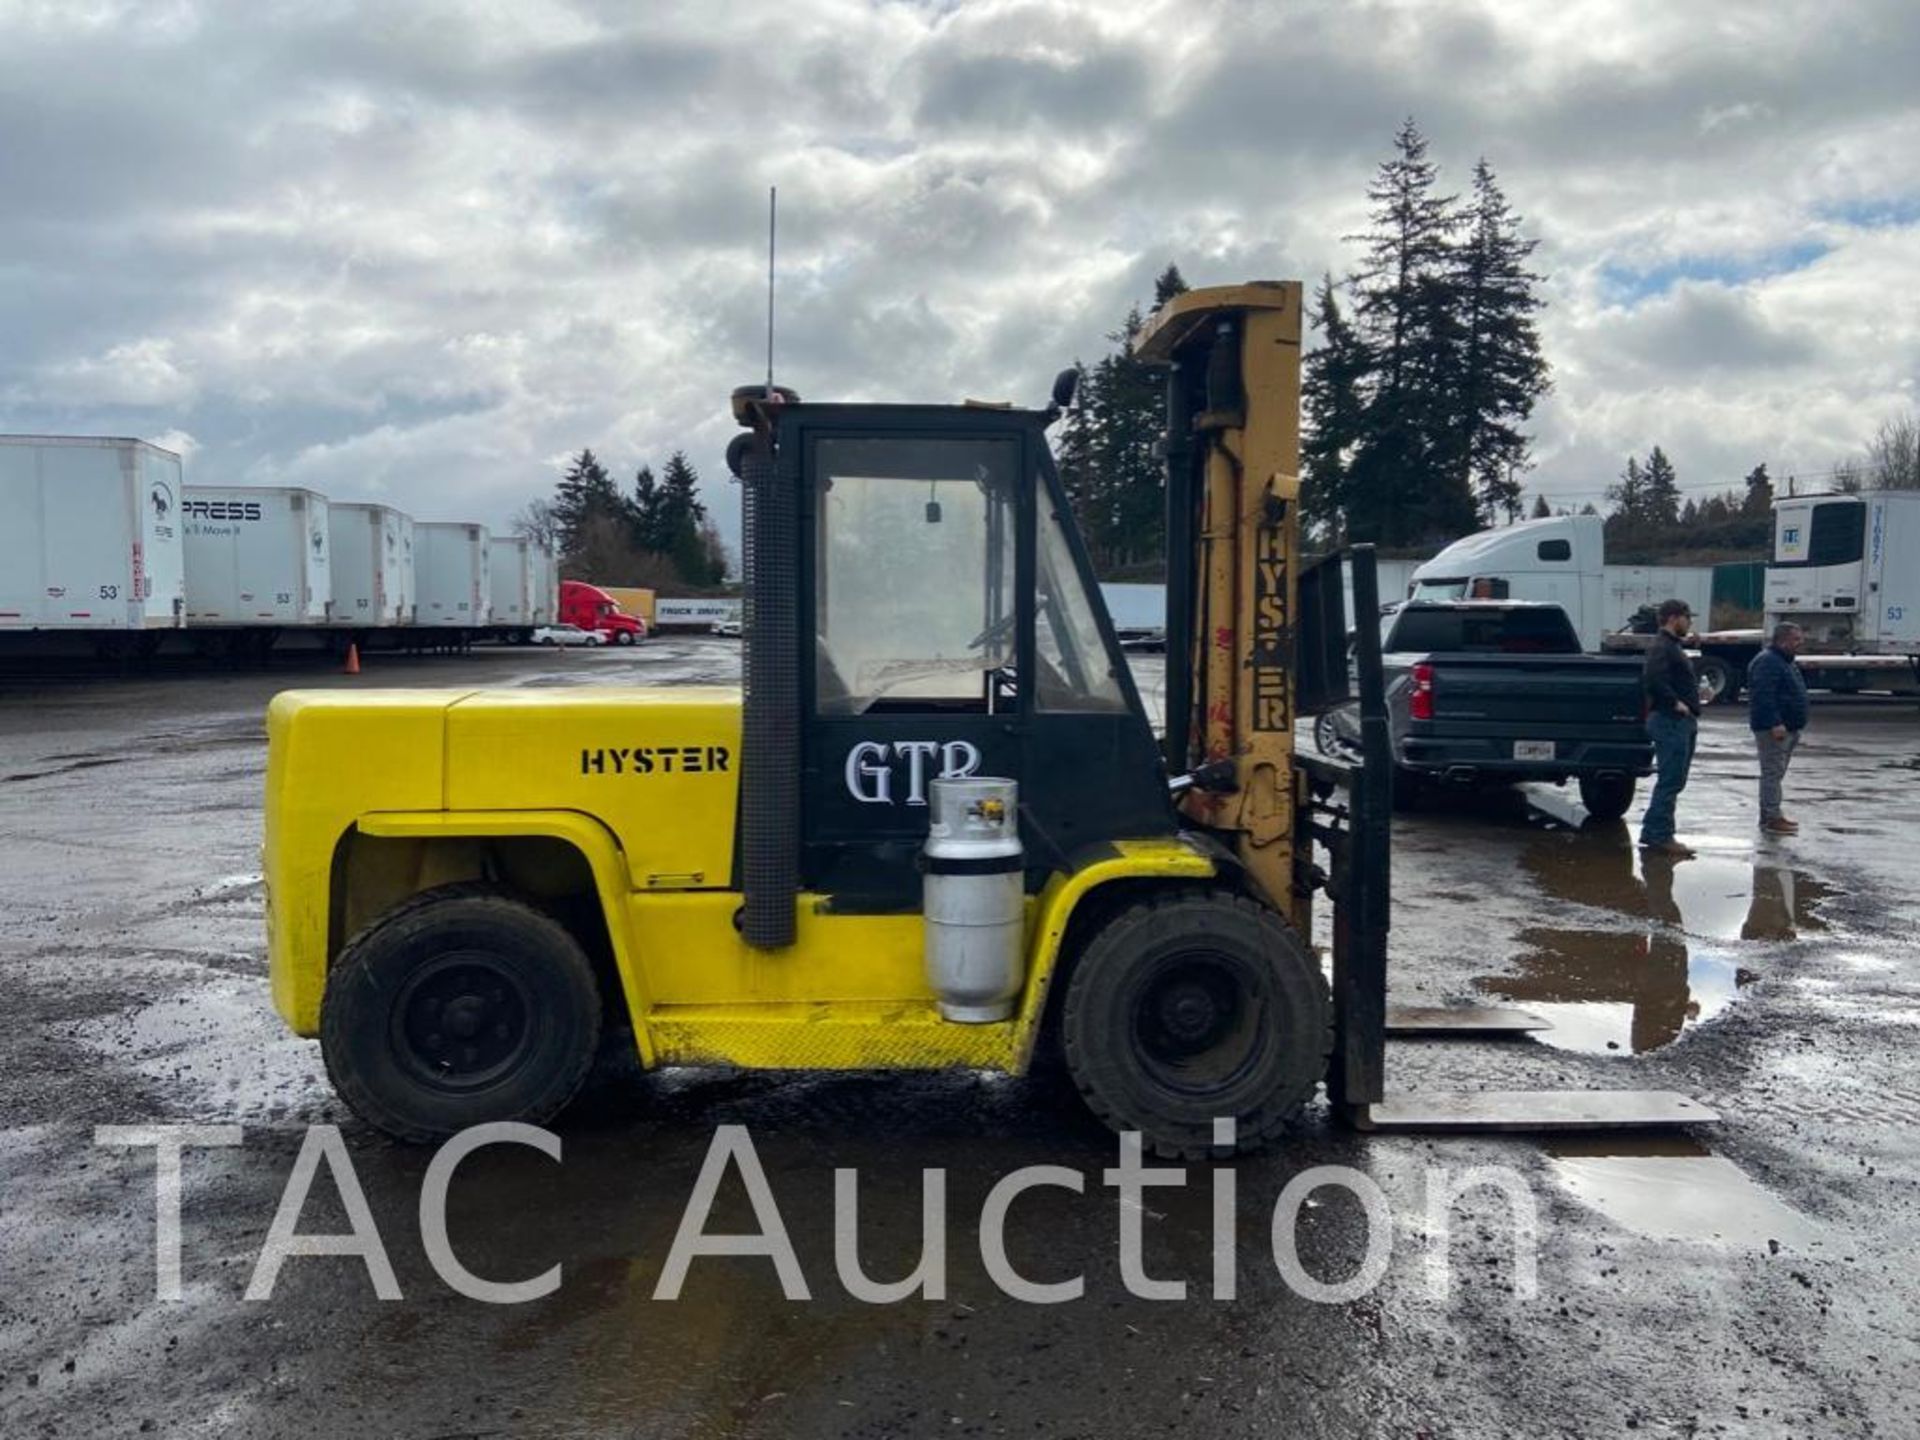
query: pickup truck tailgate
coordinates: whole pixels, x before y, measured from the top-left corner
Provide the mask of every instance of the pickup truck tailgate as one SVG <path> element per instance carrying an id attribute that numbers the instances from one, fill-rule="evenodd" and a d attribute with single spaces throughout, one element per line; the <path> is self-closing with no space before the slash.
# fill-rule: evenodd
<path id="1" fill-rule="evenodd" d="M 1588 729 L 1598 726 L 1623 725 L 1637 730 L 1642 720 L 1640 660 L 1600 656 L 1516 657 L 1464 654 L 1431 655 L 1436 723 L 1475 723 L 1529 727 L 1566 725 Z"/>

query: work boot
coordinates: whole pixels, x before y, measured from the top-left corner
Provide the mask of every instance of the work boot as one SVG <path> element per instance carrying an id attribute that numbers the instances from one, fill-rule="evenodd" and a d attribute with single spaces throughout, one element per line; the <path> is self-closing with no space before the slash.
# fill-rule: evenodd
<path id="1" fill-rule="evenodd" d="M 1695 858 L 1696 852 L 1690 847 L 1675 839 L 1662 842 L 1642 842 L 1641 848 L 1648 853 L 1676 860 Z"/>
<path id="2" fill-rule="evenodd" d="M 1777 816 L 1762 822 L 1761 829 L 1769 834 L 1786 835 L 1798 834 L 1799 827 L 1797 823 L 1783 816 Z"/>

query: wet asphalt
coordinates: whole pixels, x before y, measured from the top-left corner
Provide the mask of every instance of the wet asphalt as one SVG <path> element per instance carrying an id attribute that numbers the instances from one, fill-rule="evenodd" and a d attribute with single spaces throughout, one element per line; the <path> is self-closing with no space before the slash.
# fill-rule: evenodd
<path id="1" fill-rule="evenodd" d="M 1402 1004 L 1515 1003 L 1553 1023 L 1530 1039 L 1393 1045 L 1393 1088 L 1675 1088 L 1716 1108 L 1724 1122 L 1675 1135 L 1570 1139 L 1358 1135 L 1318 1108 L 1284 1149 L 1236 1164 L 1237 1296 L 1213 1298 L 1211 1169 L 1140 1197 L 1147 1273 L 1188 1282 L 1185 1301 L 1136 1299 L 1119 1274 L 1114 1141 L 1053 1087 L 986 1077 L 845 1078 L 606 1073 L 561 1122 L 561 1162 L 518 1148 L 483 1150 L 459 1169 L 448 1212 L 453 1249 L 475 1274 L 510 1281 L 562 1266 L 558 1291 L 524 1305 L 488 1306 L 450 1290 L 423 1253 L 418 1210 L 430 1153 L 389 1145 L 332 1098 L 314 1045 L 285 1036 L 267 1005 L 258 863 L 265 700 L 286 685 L 684 683 L 736 676 L 738 643 L 695 638 L 600 654 L 379 658 L 355 681 L 320 668 L 0 680 L 0 1436 L 603 1437 L 621 1436 L 1920 1435 L 1920 889 L 1920 709 L 1859 696 L 1820 702 L 1788 783 L 1799 837 L 1763 839 L 1754 825 L 1755 768 L 1741 715 L 1710 714 L 1680 827 L 1700 858 L 1675 865 L 1642 861 L 1626 824 L 1592 826 L 1568 791 L 1442 797 L 1396 819 L 1393 995 Z M 1282 1283 L 1269 1246 L 1273 1204 L 1290 1179 L 1317 1165 L 1352 1167 L 1380 1188 L 1392 1222 L 1385 1278 L 1357 1299 L 1317 1302 Z M 338 1125 L 404 1299 L 380 1301 L 357 1258 L 290 1258 L 270 1300 L 242 1298 L 308 1126 Z M 813 1298 L 790 1300 L 765 1259 L 698 1259 L 677 1301 L 651 1297 L 719 1125 L 747 1127 Z M 239 1125 L 240 1145 L 186 1154 L 181 1300 L 156 1299 L 152 1154 L 95 1146 L 96 1125 Z M 920 1255 L 923 1170 L 946 1172 L 946 1296 L 864 1304 L 838 1278 L 832 1219 L 836 1169 L 857 1170 L 859 1261 L 875 1279 L 905 1275 Z M 976 1224 L 994 1181 L 1037 1163 L 1080 1172 L 1085 1191 L 1033 1190 L 1007 1222 L 1009 1259 L 1036 1281 L 1085 1275 L 1082 1298 L 1040 1307 L 1004 1295 L 983 1262 Z M 1291 1228 L 1302 1266 L 1326 1284 L 1351 1276 L 1368 1249 L 1367 1216 L 1349 1192 L 1319 1189 Z M 1476 1167 L 1508 1171 L 1537 1215 L 1533 1294 L 1515 1260 L 1516 1209 L 1490 1188 L 1452 1207 L 1450 1284 L 1441 1292 L 1428 1188 Z M 301 1230 L 343 1231 L 345 1210 L 323 1170 Z M 729 1180 L 710 1229 L 752 1229 L 745 1190 Z"/>

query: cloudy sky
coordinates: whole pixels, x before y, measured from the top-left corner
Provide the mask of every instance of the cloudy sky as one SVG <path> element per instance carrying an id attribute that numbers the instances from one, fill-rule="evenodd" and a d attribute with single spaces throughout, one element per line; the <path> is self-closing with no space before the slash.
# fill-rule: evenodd
<path id="1" fill-rule="evenodd" d="M 1485 154 L 1541 244 L 1556 392 L 1537 417 L 1535 489 L 1574 501 L 1598 497 L 1628 455 L 1662 443 L 1689 491 L 1734 484 L 1755 462 L 1812 475 L 1859 447 L 1882 419 L 1915 406 L 1920 363 L 1920 8 L 1910 0 L 1516 0 L 1167 3 L 839 0 L 677 5 L 636 0 L 472 0 L 468 2 L 0 0 L 0 431 L 137 434 L 184 450 L 191 480 L 307 484 L 341 498 L 390 498 L 421 516 L 501 523 L 584 444 L 622 473 L 686 447 L 729 534 L 738 506 L 724 479 L 728 390 L 761 374 L 766 187 L 781 195 L 779 378 L 813 399 L 1042 398 L 1053 369 L 1102 352 L 1104 336 L 1170 259 L 1196 284 L 1338 272 L 1353 256 L 1339 239 L 1364 223 L 1364 188 L 1402 116 L 1414 114 L 1453 185 Z"/>

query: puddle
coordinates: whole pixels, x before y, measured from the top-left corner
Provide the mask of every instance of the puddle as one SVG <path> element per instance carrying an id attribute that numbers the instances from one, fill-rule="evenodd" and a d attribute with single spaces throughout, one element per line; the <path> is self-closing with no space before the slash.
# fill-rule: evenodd
<path id="1" fill-rule="evenodd" d="M 1757 976 L 1724 951 L 1691 949 L 1680 935 L 1664 928 L 1651 932 L 1579 931 L 1538 928 L 1521 931 L 1523 950 L 1513 974 L 1478 977 L 1473 983 L 1479 991 L 1521 1005 L 1553 1026 L 1531 1037 L 1556 1048 L 1586 1053 L 1641 1054 L 1674 1043 L 1686 1030 L 1721 1014 Z"/>
<path id="2" fill-rule="evenodd" d="M 1557 1048 L 1586 1053 L 1642 1054 L 1675 1043 L 1685 1031 L 1722 1013 L 1757 974 L 1726 946 L 1696 942 L 1783 941 L 1823 928 L 1816 909 L 1834 891 L 1806 874 L 1762 860 L 1709 855 L 1678 863 L 1646 858 L 1614 836 L 1564 835 L 1538 841 L 1528 848 L 1522 862 L 1551 896 L 1642 921 L 1631 930 L 1532 928 L 1521 931 L 1513 973 L 1478 977 L 1473 984 L 1483 993 L 1525 1006 L 1554 1027 L 1533 1037 Z"/>
<path id="3" fill-rule="evenodd" d="M 1555 1178 L 1574 1198 L 1623 1228 L 1648 1238 L 1722 1244 L 1767 1249 L 1770 1242 L 1804 1251 L 1821 1237 L 1819 1227 L 1758 1184 L 1733 1162 L 1688 1139 L 1672 1138 L 1640 1141 L 1569 1141 L 1549 1146 L 1548 1155 Z"/>
<path id="4" fill-rule="evenodd" d="M 1709 854 L 1678 862 L 1646 857 L 1619 837 L 1590 834 L 1557 834 L 1535 840 L 1524 853 L 1521 861 L 1545 891 L 1556 898 L 1675 925 L 1691 935 L 1711 939 L 1784 940 L 1796 938 L 1801 931 L 1822 929 L 1816 910 L 1835 891 L 1809 875 L 1758 857 L 1751 859 Z"/>

